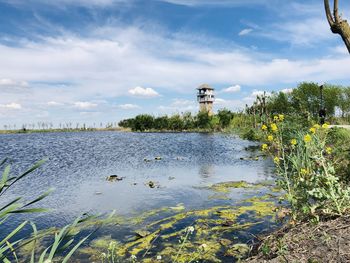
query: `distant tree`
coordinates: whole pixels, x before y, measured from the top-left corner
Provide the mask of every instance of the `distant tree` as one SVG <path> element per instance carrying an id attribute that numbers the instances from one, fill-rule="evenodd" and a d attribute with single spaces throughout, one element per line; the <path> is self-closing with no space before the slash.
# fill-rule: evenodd
<path id="1" fill-rule="evenodd" d="M 195 122 L 194 116 L 192 116 L 191 112 L 185 112 L 182 117 L 183 121 L 183 125 L 185 130 L 189 130 L 194 129 L 196 125 Z"/>
<path id="2" fill-rule="evenodd" d="M 350 113 L 350 87 L 347 87 L 342 89 L 339 95 L 339 108 L 341 111 L 341 115 L 343 118 Z"/>
<path id="3" fill-rule="evenodd" d="M 209 113 L 204 111 L 201 111 L 197 114 L 196 119 L 196 126 L 201 129 L 208 129 L 210 125 L 210 118 Z"/>
<path id="4" fill-rule="evenodd" d="M 133 125 L 132 130 L 139 131 L 143 131 L 152 129 L 154 124 L 154 117 L 150 115 L 146 114 L 142 114 L 135 117 Z"/>
<path id="5" fill-rule="evenodd" d="M 229 126 L 230 122 L 234 115 L 230 110 L 227 109 L 223 109 L 218 111 L 217 115 L 219 119 L 219 123 L 222 128 L 225 128 Z"/>
<path id="6" fill-rule="evenodd" d="M 176 131 L 180 131 L 182 130 L 184 126 L 183 121 L 179 114 L 176 114 L 172 116 L 169 119 L 169 129 L 172 130 Z"/>
<path id="7" fill-rule="evenodd" d="M 338 0 L 334 0 L 334 4 L 333 13 L 332 15 L 329 2 L 329 0 L 324 0 L 326 15 L 328 22 L 331 28 L 331 31 L 335 34 L 339 34 L 342 38 L 347 48 L 349 53 L 350 53 L 350 27 L 346 20 L 343 20 L 339 14 L 338 5 Z"/>
<path id="8" fill-rule="evenodd" d="M 292 109 L 291 101 L 290 100 L 290 96 L 287 94 L 283 92 L 279 92 L 274 94 L 268 98 L 267 106 L 268 110 L 271 114 L 286 114 L 291 113 Z"/>
<path id="9" fill-rule="evenodd" d="M 308 83 L 304 82 L 304 83 L 299 84 L 297 88 L 293 90 L 291 94 L 292 98 L 291 97 L 293 107 L 295 112 L 300 114 L 303 113 L 307 112 L 311 114 L 312 116 L 317 117 L 320 106 L 320 92 L 319 85 L 315 83 Z"/>
<path id="10" fill-rule="evenodd" d="M 154 119 L 154 129 L 161 130 L 168 130 L 169 128 L 169 120 L 168 116 L 160 116 L 162 117 L 158 117 Z"/>

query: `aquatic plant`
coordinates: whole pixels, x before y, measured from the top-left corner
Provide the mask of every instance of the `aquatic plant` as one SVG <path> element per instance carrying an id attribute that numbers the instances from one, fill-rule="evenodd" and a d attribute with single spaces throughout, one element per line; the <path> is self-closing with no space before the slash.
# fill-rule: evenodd
<path id="1" fill-rule="evenodd" d="M 88 220 L 92 217 L 80 217 L 71 224 L 54 233 L 54 239 L 52 243 L 45 248 L 38 255 L 38 241 L 49 237 L 48 232 L 39 233 L 34 223 L 26 220 L 12 230 L 10 230 L 8 234 L 0 240 L 0 260 L 6 263 L 11 262 L 11 260 L 15 260 L 17 262 L 23 262 L 23 259 L 19 258 L 19 250 L 25 247 L 30 247 L 30 260 L 28 259 L 31 263 L 38 262 L 38 263 L 51 262 L 60 254 L 60 262 L 65 263 L 70 259 L 72 255 L 84 241 L 86 241 L 91 234 L 83 238 L 72 247 L 74 243 L 74 238 L 78 232 L 76 226 Z M 33 200 L 28 202 L 22 202 L 23 198 L 22 197 L 18 197 L 0 207 L 0 226 L 2 226 L 9 221 L 11 217 L 20 214 L 47 212 L 47 209 L 32 207 L 37 203 L 49 195 L 52 190 L 51 189 Z M 21 180 L 29 175 L 41 166 L 45 161 L 43 160 L 38 162 L 28 170 L 18 176 L 11 176 L 10 173 L 11 166 L 8 164 L 6 159 L 0 163 L 0 167 L 5 166 L 2 175 L 0 185 L 0 196 L 3 199 L 8 190 Z M 32 225 L 33 233 L 30 237 L 23 236 L 22 232 L 27 225 Z"/>

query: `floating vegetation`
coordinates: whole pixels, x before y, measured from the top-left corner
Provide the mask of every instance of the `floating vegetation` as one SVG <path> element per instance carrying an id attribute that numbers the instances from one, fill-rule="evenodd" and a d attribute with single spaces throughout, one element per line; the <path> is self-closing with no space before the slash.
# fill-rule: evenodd
<path id="1" fill-rule="evenodd" d="M 83 248 L 79 251 L 85 255 L 91 253 L 90 260 L 98 258 L 101 253 L 106 253 L 106 250 L 111 242 L 118 242 L 114 250 L 115 257 L 122 259 L 120 262 L 126 262 L 131 258 L 137 258 L 137 262 L 157 262 L 160 258 L 162 262 L 193 262 L 197 261 L 216 262 L 221 262 L 220 258 L 227 257 L 234 259 L 238 259 L 243 258 L 249 251 L 249 246 L 246 244 L 242 244 L 242 240 L 237 237 L 242 230 L 246 231 L 255 227 L 274 220 L 276 210 L 272 195 L 263 195 L 265 196 L 249 198 L 234 206 L 216 206 L 204 209 L 187 211 L 183 204 L 179 204 L 174 207 L 163 208 L 149 211 L 129 220 L 125 220 L 125 224 L 131 231 L 123 237 L 118 236 L 118 241 L 109 236 L 105 236 L 100 239 L 91 242 L 89 248 Z M 239 239 L 241 243 L 236 242 Z"/>
<path id="2" fill-rule="evenodd" d="M 106 177 L 106 180 L 110 182 L 121 181 L 126 177 L 121 177 L 117 175 L 110 175 Z"/>

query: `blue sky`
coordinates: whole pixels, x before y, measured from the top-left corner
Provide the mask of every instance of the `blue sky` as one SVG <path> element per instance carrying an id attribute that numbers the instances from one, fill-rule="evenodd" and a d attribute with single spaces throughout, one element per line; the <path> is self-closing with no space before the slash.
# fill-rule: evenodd
<path id="1" fill-rule="evenodd" d="M 196 112 L 195 88 L 206 82 L 215 88 L 217 97 L 215 109 L 226 108 L 237 110 L 252 102 L 255 96 L 263 91 L 288 91 L 302 81 L 311 81 L 350 85 L 350 59 L 340 37 L 331 33 L 324 14 L 323 1 L 246 0 L 30 0 L 0 0 L 0 125 L 46 122 L 57 124 L 66 122 L 90 124 L 112 122 L 141 113 L 158 115 L 189 111 Z M 350 18 L 350 6 L 340 0 L 342 16 Z"/>

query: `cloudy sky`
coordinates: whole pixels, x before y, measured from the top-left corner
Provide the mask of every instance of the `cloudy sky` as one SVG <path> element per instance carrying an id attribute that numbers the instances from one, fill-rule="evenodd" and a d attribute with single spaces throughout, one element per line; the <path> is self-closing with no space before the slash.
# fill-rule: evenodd
<path id="1" fill-rule="evenodd" d="M 51 122 L 57 124 L 67 122 L 89 123 L 112 122 L 141 113 L 161 114 L 188 111 L 196 112 L 195 88 L 206 82 L 216 89 L 216 109 L 224 107 L 234 110 L 240 109 L 261 91 L 286 90 L 294 87 L 301 81 L 311 81 L 350 85 L 350 58 L 339 36 L 331 34 L 324 13 L 322 0 L 297 1 L 273 0 L 54 0 L 0 0 L 0 127 L 9 124 L 19 126 L 24 123 Z M 350 18 L 350 6 L 343 0 L 340 8 L 344 17 Z"/>

